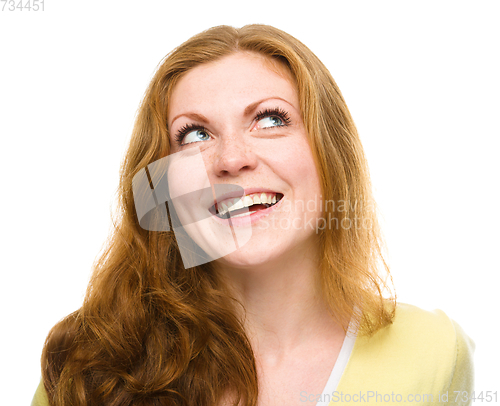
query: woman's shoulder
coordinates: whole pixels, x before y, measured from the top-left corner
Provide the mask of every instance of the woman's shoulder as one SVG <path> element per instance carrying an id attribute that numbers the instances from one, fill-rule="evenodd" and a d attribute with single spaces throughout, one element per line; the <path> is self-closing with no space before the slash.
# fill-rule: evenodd
<path id="1" fill-rule="evenodd" d="M 31 406 L 49 406 L 49 404 L 46 392 L 43 383 L 43 381 L 40 381 L 40 382 L 35 393 L 32 401 Z"/>
<path id="2" fill-rule="evenodd" d="M 358 338 L 355 347 L 356 351 L 363 355 L 372 357 L 379 360 L 392 361 L 394 365 L 400 367 L 412 365 L 414 369 L 430 369 L 434 370 L 437 365 L 453 367 L 457 358 L 472 352 L 474 347 L 474 343 L 457 323 L 451 319 L 441 310 L 428 311 L 406 303 L 397 303 L 393 323 L 380 330 L 372 336 Z"/>
<path id="3" fill-rule="evenodd" d="M 457 323 L 451 319 L 441 310 L 427 311 L 408 304 L 398 302 L 393 323 L 378 331 L 373 336 L 361 336 L 357 338 L 352 354 L 338 388 L 349 392 L 355 389 L 382 394 L 400 393 L 405 402 L 408 395 L 432 397 L 434 402 L 446 403 L 443 397 L 447 391 L 451 401 L 455 391 L 472 391 L 473 381 L 473 365 L 472 358 L 474 343 Z M 359 376 L 364 377 L 360 382 Z"/>
<path id="4" fill-rule="evenodd" d="M 434 364 L 446 364 L 456 367 L 455 363 L 465 357 L 471 357 L 475 346 L 473 341 L 464 331 L 459 324 L 450 318 L 441 310 L 428 311 L 406 303 L 398 303 L 393 324 L 387 330 L 387 335 L 392 338 L 391 342 L 393 350 L 397 350 L 400 356 L 406 355 L 412 359 L 425 354 L 429 358 L 434 360 Z M 385 334 L 382 330 L 380 339 Z"/>
<path id="5" fill-rule="evenodd" d="M 456 322 L 451 319 L 441 310 L 428 311 L 412 305 L 404 303 L 398 303 L 396 306 L 395 316 L 392 324 L 381 330 L 373 336 L 371 342 L 390 345 L 393 351 L 396 349 L 406 353 L 410 345 L 413 349 L 420 348 L 424 349 L 428 353 L 433 352 L 445 354 L 453 357 L 454 349 L 452 348 L 458 339 L 466 337 L 464 332 Z M 370 340 L 366 340 L 365 344 L 370 345 Z"/>

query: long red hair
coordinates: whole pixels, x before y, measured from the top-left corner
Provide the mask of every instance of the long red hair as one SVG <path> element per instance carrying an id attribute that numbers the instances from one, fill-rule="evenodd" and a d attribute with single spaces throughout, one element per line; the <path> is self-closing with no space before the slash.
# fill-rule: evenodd
<path id="1" fill-rule="evenodd" d="M 319 173 L 325 202 L 337 202 L 336 207 L 326 204 L 326 214 L 335 217 L 341 226 L 320 231 L 323 253 L 320 275 L 323 296 L 335 318 L 345 327 L 353 317 L 360 327 L 360 334 L 370 334 L 390 323 L 394 315 L 394 297 L 384 300 L 388 270 L 383 257 L 381 240 L 365 156 L 354 124 L 340 91 L 327 69 L 309 49 L 293 37 L 273 27 L 261 25 L 251 25 L 238 29 L 226 26 L 215 27 L 193 37 L 167 55 L 152 80 L 140 107 L 129 146 L 121 168 L 115 228 L 102 255 L 96 263 L 82 307 L 54 326 L 47 338 L 42 357 L 43 382 L 52 406 L 103 405 L 109 406 L 144 405 L 217 405 L 228 391 L 235 394 L 235 404 L 242 400 L 248 406 L 257 405 L 258 385 L 254 354 L 235 309 L 238 304 L 210 264 L 184 269 L 174 234 L 170 232 L 149 232 L 139 226 L 134 204 L 131 180 L 143 167 L 169 154 L 169 138 L 166 115 L 170 94 L 177 81 L 190 69 L 238 51 L 257 52 L 286 67 L 296 80 L 303 119 Z M 355 221 L 364 221 L 365 227 L 353 227 Z M 339 210 L 338 202 L 349 202 Z"/>

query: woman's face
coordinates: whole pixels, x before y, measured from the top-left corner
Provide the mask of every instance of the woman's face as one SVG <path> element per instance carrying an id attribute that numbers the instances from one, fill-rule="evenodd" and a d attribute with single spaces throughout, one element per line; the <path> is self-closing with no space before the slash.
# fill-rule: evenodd
<path id="1" fill-rule="evenodd" d="M 256 53 L 238 52 L 217 61 L 196 67 L 183 76 L 175 86 L 169 103 L 168 124 L 172 155 L 182 157 L 169 173 L 169 185 L 174 195 L 185 195 L 198 189 L 211 192 L 209 199 L 201 194 L 193 200 L 201 202 L 201 211 L 208 214 L 203 222 L 191 222 L 188 233 L 195 241 L 204 240 L 200 245 L 223 245 L 227 248 L 227 239 L 236 238 L 235 248 L 214 256 L 222 264 L 242 268 L 295 259 L 297 255 L 314 255 L 318 248 L 317 224 L 321 214 L 321 193 L 319 179 L 301 116 L 298 95 L 295 83 L 287 69 Z"/>

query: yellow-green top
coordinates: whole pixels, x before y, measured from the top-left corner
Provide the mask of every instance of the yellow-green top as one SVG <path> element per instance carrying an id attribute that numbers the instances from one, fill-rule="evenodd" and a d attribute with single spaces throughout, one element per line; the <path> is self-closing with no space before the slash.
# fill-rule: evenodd
<path id="1" fill-rule="evenodd" d="M 404 403 L 413 403 L 421 405 L 468 405 L 473 391 L 473 363 L 472 358 L 474 343 L 464 332 L 458 324 L 450 319 L 440 310 L 429 312 L 407 304 L 398 303 L 394 323 L 382 329 L 370 337 L 358 337 L 336 391 L 332 393 L 311 396 L 304 402 L 305 406 L 313 406 L 317 403 L 332 406 L 339 404 L 386 405 L 394 405 Z M 33 399 L 32 406 L 50 406 L 42 383 L 41 382 Z"/>

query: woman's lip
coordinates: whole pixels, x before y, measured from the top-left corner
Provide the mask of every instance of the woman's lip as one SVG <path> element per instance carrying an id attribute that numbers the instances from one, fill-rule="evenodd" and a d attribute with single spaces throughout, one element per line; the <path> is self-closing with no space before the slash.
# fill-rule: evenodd
<path id="1" fill-rule="evenodd" d="M 226 219 L 221 218 L 216 215 L 212 215 L 212 218 L 219 223 L 226 225 L 239 226 L 247 226 L 250 224 L 254 224 L 262 218 L 270 214 L 276 207 L 280 205 L 281 201 L 284 200 L 284 195 L 277 203 L 265 209 L 263 209 L 253 212 L 249 215 L 241 217 L 230 217 Z M 254 193 L 260 192 L 262 190 L 260 189 Z M 268 192 L 266 193 L 276 193 L 274 192 Z"/>
<path id="2" fill-rule="evenodd" d="M 213 208 L 216 204 L 221 202 L 227 199 L 236 198 L 241 198 L 246 195 L 254 194 L 259 193 L 265 193 L 282 194 L 282 193 L 270 189 L 260 188 L 243 188 L 243 194 L 240 189 L 240 191 L 235 191 L 226 193 L 220 196 L 216 196 L 216 198 L 213 203 L 209 208 L 209 210 Z"/>

